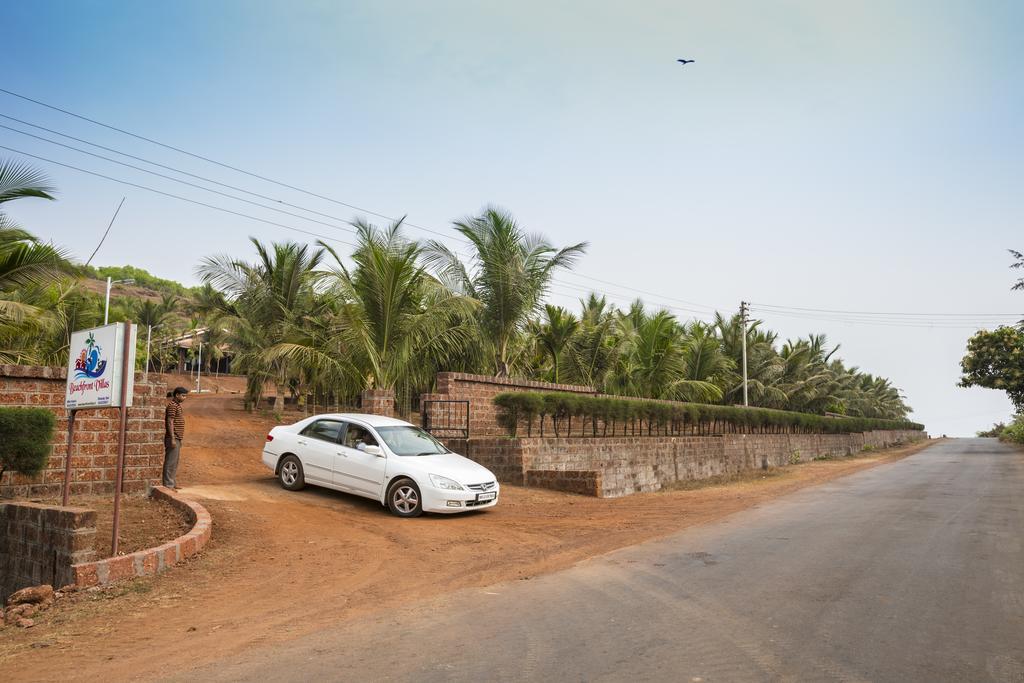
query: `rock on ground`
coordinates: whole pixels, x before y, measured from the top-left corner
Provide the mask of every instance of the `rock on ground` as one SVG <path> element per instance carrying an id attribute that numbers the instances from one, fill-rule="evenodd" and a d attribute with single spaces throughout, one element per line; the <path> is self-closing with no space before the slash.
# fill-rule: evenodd
<path id="1" fill-rule="evenodd" d="M 52 586 L 48 585 L 42 585 L 20 589 L 8 597 L 7 606 L 15 606 L 25 604 L 49 604 L 54 598 L 54 592 Z"/>
<path id="2" fill-rule="evenodd" d="M 3 623 L 9 625 L 16 624 L 21 618 L 29 618 L 35 615 L 38 610 L 38 606 L 31 604 L 22 604 L 7 608 L 4 615 Z"/>

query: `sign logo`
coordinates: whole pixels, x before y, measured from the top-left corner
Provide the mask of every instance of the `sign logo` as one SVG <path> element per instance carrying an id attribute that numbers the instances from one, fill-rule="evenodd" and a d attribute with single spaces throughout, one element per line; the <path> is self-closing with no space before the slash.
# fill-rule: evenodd
<path id="1" fill-rule="evenodd" d="M 107 365 L 107 361 L 103 357 L 103 350 L 101 346 L 96 343 L 95 336 L 92 332 L 90 332 L 78 357 L 75 361 L 75 372 L 74 376 L 76 379 L 97 378 L 103 375 Z"/>

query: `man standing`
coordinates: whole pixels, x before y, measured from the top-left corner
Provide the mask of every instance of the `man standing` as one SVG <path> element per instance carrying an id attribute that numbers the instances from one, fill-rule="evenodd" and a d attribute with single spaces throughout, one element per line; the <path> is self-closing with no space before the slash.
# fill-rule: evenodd
<path id="1" fill-rule="evenodd" d="M 187 389 L 183 387 L 177 387 L 172 392 L 165 411 L 165 458 L 163 467 L 162 484 L 166 487 L 176 489 L 176 475 L 185 426 L 182 406 L 182 402 L 188 393 Z"/>

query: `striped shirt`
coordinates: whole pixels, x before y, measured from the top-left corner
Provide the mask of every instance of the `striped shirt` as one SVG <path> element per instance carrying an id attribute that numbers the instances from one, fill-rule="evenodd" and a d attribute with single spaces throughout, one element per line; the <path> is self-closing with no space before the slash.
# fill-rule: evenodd
<path id="1" fill-rule="evenodd" d="M 167 404 L 165 412 L 165 438 L 173 438 L 179 440 L 183 440 L 185 424 L 182 407 L 181 403 L 177 402 L 172 399 Z"/>

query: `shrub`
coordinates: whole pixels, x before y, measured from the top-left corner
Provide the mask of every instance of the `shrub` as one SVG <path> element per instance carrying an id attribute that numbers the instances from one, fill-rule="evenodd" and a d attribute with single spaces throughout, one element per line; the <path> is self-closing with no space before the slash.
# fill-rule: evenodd
<path id="1" fill-rule="evenodd" d="M 1004 427 L 999 436 L 1001 440 L 1024 445 L 1024 414 L 1018 414 L 1010 424 Z"/>
<path id="2" fill-rule="evenodd" d="M 516 392 L 497 395 L 493 402 L 500 408 L 499 420 L 512 436 L 516 436 L 519 420 L 528 419 L 532 432 L 532 417 L 540 415 L 542 437 L 546 415 L 551 415 L 556 436 L 571 435 L 573 418 L 578 418 L 579 434 L 586 434 L 586 421 L 591 420 L 590 434 L 597 436 L 597 421 L 603 422 L 602 435 L 616 435 L 622 425 L 621 434 L 703 434 L 729 432 L 758 433 L 852 433 L 879 430 L 922 430 L 924 426 L 910 421 L 826 416 L 770 409 L 683 403 L 599 396 L 594 397 L 564 392 Z M 1024 432 L 1024 423 L 1019 429 Z"/>
<path id="3" fill-rule="evenodd" d="M 994 424 L 991 429 L 976 432 L 976 437 L 1000 437 L 1002 433 L 1006 428 L 1006 423 L 999 422 Z"/>
<path id="4" fill-rule="evenodd" d="M 51 449 L 55 421 L 53 413 L 48 410 L 40 408 L 0 408 L 0 479 L 7 469 L 23 474 L 30 475 L 38 474 L 46 465 Z"/>

